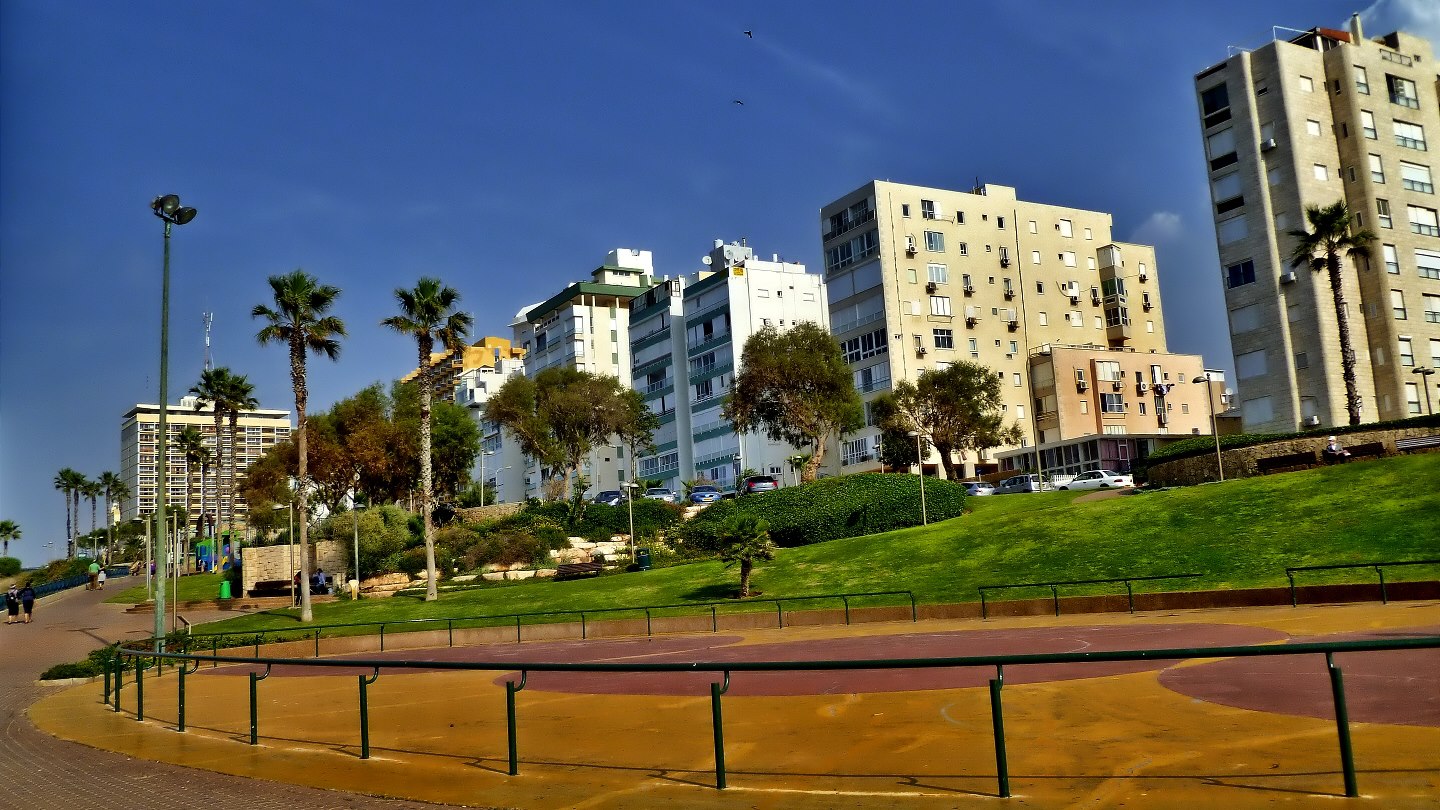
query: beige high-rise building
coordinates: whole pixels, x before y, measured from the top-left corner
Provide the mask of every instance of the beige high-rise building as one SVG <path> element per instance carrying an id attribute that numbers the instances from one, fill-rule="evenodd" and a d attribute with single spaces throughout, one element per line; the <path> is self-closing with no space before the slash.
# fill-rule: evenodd
<path id="1" fill-rule="evenodd" d="M 1436 381 L 1415 371 L 1440 367 L 1440 201 L 1435 195 L 1434 160 L 1426 139 L 1440 137 L 1440 106 L 1431 43 L 1400 31 L 1367 41 L 1356 17 L 1347 31 L 1319 28 L 1233 56 L 1197 74 L 1195 80 L 1237 379 L 1239 406 L 1246 431 L 1285 431 L 1348 423 L 1336 307 L 1327 274 L 1289 265 L 1295 241 L 1287 231 L 1309 228 L 1304 209 L 1346 201 L 1357 225 L 1378 234 L 1369 261 L 1343 261 L 1342 277 L 1363 421 L 1389 420 L 1424 413 L 1423 383 Z"/>
<path id="2" fill-rule="evenodd" d="M 1056 346 L 1073 347 L 1087 355 L 1068 357 L 1097 381 L 1096 364 L 1113 357 L 1158 353 L 1143 366 L 1148 384 L 1151 364 L 1174 369 L 1176 382 L 1201 367 L 1197 357 L 1180 368 L 1167 352 L 1154 249 L 1149 246 L 1114 241 L 1110 214 L 1021 200 L 1012 187 L 985 185 L 967 193 L 874 180 L 822 208 L 821 224 L 831 328 L 854 372 L 856 384 L 866 402 L 867 426 L 842 440 L 836 473 L 877 469 L 878 430 L 870 416 L 868 403 L 902 380 L 915 380 L 921 372 L 968 360 L 990 367 L 1001 381 L 1007 419 L 1018 422 L 1026 434 L 1022 446 L 959 457 L 967 476 L 1035 465 L 1035 445 L 1065 455 L 1064 448 L 1109 433 L 1114 446 L 1108 455 L 1097 446 L 1089 469 L 1145 454 L 1178 426 L 1139 418 L 1154 394 L 1129 383 L 1120 390 L 1087 389 L 1095 411 L 1135 415 L 1135 420 L 1061 419 L 1052 370 L 1049 392 L 1031 384 L 1031 358 L 1053 357 Z M 1203 390 L 1192 386 L 1173 391 L 1171 405 L 1183 399 L 1204 417 Z"/>
<path id="3" fill-rule="evenodd" d="M 208 405 L 197 409 L 197 399 L 186 395 L 177 405 L 168 406 L 166 417 L 168 463 L 166 477 L 168 507 L 184 509 L 188 490 L 192 512 L 198 514 L 202 506 L 213 518 L 223 482 L 228 488 L 229 476 L 228 460 L 230 449 L 229 420 L 226 416 L 221 440 L 215 436 L 213 408 Z M 120 476 L 131 492 L 120 505 L 122 522 L 155 513 L 157 488 L 157 447 L 159 408 L 152 404 L 138 404 L 125 413 L 121 429 Z M 291 433 L 290 411 L 257 409 L 243 412 L 238 417 L 235 468 L 242 482 L 247 468 L 277 443 L 287 440 Z M 206 477 L 199 468 L 191 469 L 187 480 L 186 457 L 176 438 L 186 426 L 198 429 L 213 457 L 218 460 L 222 440 L 227 466 L 222 470 L 214 461 Z M 236 495 L 234 517 L 242 527 L 246 522 L 247 507 L 243 497 Z"/>

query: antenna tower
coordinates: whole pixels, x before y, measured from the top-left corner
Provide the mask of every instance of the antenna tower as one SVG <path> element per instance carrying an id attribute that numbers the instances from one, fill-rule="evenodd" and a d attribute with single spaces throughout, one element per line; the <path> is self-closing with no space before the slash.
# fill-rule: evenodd
<path id="1" fill-rule="evenodd" d="M 213 313 L 203 312 L 204 332 L 204 342 L 205 346 L 204 357 L 204 369 L 208 371 L 212 369 L 211 351 L 211 328 L 213 321 Z"/>

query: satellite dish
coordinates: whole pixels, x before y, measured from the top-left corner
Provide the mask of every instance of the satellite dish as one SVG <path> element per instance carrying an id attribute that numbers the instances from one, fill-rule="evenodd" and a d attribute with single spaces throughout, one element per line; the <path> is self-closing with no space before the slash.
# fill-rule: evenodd
<path id="1" fill-rule="evenodd" d="M 702 257 L 701 261 L 703 265 L 710 266 L 712 263 L 712 259 L 709 255 Z"/>

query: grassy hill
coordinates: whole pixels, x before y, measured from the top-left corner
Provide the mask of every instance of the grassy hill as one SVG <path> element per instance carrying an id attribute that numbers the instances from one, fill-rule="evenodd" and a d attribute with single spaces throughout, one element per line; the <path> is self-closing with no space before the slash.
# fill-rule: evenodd
<path id="1" fill-rule="evenodd" d="M 941 523 L 779 551 L 775 561 L 759 564 L 753 583 L 766 597 L 908 589 L 926 603 L 978 601 L 977 587 L 982 584 L 1197 572 L 1204 577 L 1152 589 L 1234 588 L 1285 585 L 1285 566 L 1440 558 L 1440 454 L 1424 454 L 1087 502 L 1076 492 L 1059 492 L 966 499 L 970 514 Z M 737 573 L 714 561 L 571 582 L 529 581 L 442 595 L 441 601 L 428 604 L 404 597 L 315 606 L 316 623 L 635 606 L 725 599 L 734 593 Z M 231 620 L 211 629 L 236 630 L 296 625 L 290 616 L 260 616 Z M 1387 580 L 1436 578 L 1440 565 L 1387 571 Z M 1368 581 L 1364 572 L 1307 575 L 1305 582 Z"/>

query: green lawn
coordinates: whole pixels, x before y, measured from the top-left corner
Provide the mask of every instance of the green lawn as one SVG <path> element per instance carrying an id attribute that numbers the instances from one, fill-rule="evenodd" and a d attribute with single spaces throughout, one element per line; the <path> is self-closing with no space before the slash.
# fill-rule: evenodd
<path id="1" fill-rule="evenodd" d="M 179 602 L 210 600 L 217 599 L 223 574 L 191 574 L 181 576 L 178 583 L 178 596 Z M 144 574 L 138 576 L 118 577 L 107 580 L 107 590 L 120 586 L 125 586 L 123 590 L 106 600 L 111 603 L 136 604 L 146 601 L 147 595 Z M 165 597 L 168 604 L 172 599 L 175 592 L 176 583 L 166 580 Z"/>
<path id="2" fill-rule="evenodd" d="M 759 564 L 752 584 L 765 598 L 862 591 L 911 590 L 922 603 L 978 601 L 978 585 L 1199 572 L 1202 579 L 1136 586 L 1137 591 L 1283 586 L 1285 566 L 1440 558 L 1440 454 L 1422 454 L 1076 504 L 1082 493 L 1058 492 L 967 499 L 970 515 L 933 525 L 779 551 L 775 561 Z M 738 574 L 715 561 L 569 582 L 527 581 L 443 594 L 437 603 L 402 597 L 315 605 L 316 624 L 620 607 L 721 600 L 734 592 Z M 298 626 L 292 610 L 228 620 L 205 629 L 232 632 Z M 1373 581 L 1373 571 L 1306 574 L 1301 582 Z M 1387 581 L 1440 577 L 1440 565 L 1387 571 Z M 1124 590 L 1122 585 L 1066 590 L 1066 594 Z"/>

